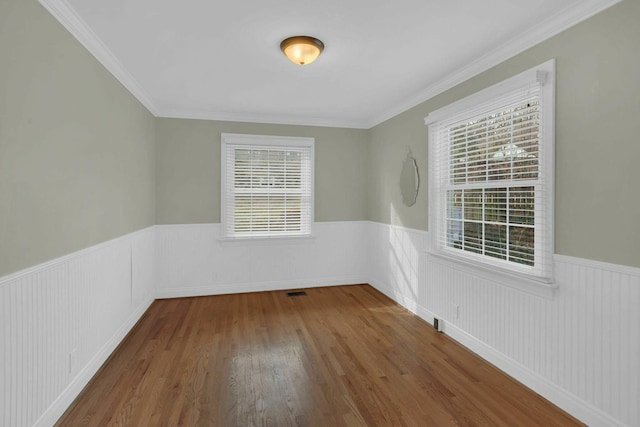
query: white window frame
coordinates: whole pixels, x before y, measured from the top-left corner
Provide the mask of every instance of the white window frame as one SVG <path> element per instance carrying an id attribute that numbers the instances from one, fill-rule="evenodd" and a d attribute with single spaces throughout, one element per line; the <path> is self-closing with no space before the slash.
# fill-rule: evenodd
<path id="1" fill-rule="evenodd" d="M 554 233 L 554 207 L 555 107 L 555 60 L 553 59 L 435 111 L 425 117 L 425 124 L 429 126 L 429 227 L 431 238 L 431 254 L 448 259 L 451 262 L 464 265 L 466 270 L 470 268 L 481 272 L 485 275 L 498 275 L 503 283 L 512 281 L 516 277 L 517 287 L 527 286 L 531 284 L 551 289 L 555 287 L 553 271 Z M 446 186 L 443 172 L 438 177 L 436 163 L 444 160 L 438 157 L 434 144 L 444 143 L 436 139 L 435 130 L 453 116 L 463 116 L 476 117 L 490 112 L 496 105 L 491 102 L 535 82 L 540 82 L 541 122 L 538 175 L 540 183 L 536 187 L 536 203 L 534 223 L 534 266 L 519 265 L 513 262 L 505 261 L 485 255 L 476 255 L 463 250 L 451 247 L 443 243 L 442 233 L 446 233 Z M 505 181 L 507 186 L 519 186 L 519 181 Z"/>
<path id="2" fill-rule="evenodd" d="M 314 153 L 315 139 L 308 137 L 299 137 L 241 134 L 221 133 L 221 223 L 223 240 L 244 240 L 257 239 L 313 237 L 314 212 Z M 227 162 L 228 151 L 236 148 L 251 149 L 265 149 L 305 151 L 309 156 L 307 162 L 303 162 L 303 184 L 309 191 L 307 204 L 303 202 L 301 209 L 301 230 L 297 232 L 285 231 L 268 231 L 241 233 L 236 233 L 233 229 L 234 196 L 235 192 L 233 177 L 233 164 Z"/>

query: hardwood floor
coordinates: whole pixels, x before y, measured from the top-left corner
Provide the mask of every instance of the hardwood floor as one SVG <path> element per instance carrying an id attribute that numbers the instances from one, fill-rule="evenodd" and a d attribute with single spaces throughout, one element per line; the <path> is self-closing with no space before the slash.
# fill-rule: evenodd
<path id="1" fill-rule="evenodd" d="M 306 289 L 307 296 L 288 297 L 285 291 L 162 300 L 155 301 L 138 324 L 59 421 L 58 426 L 366 426 L 448 426 L 452 425 L 559 426 L 582 425 L 567 414 L 461 346 L 368 285 Z"/>

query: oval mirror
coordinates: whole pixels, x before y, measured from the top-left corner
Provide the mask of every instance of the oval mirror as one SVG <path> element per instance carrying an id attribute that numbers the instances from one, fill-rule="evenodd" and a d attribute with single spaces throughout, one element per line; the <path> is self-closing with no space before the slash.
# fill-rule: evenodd
<path id="1" fill-rule="evenodd" d="M 419 177 L 417 163 L 415 159 L 409 153 L 403 163 L 400 179 L 400 185 L 403 202 L 406 206 L 413 206 L 415 203 L 417 198 L 419 186 Z"/>

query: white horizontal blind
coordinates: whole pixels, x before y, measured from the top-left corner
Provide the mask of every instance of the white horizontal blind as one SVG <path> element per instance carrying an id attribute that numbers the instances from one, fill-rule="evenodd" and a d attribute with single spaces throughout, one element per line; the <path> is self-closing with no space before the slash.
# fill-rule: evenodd
<path id="1" fill-rule="evenodd" d="M 432 189 L 432 203 L 435 246 L 441 251 L 463 257 L 469 260 L 500 267 L 549 281 L 551 276 L 552 230 L 552 217 L 549 204 L 551 187 L 547 168 L 554 164 L 548 161 L 544 116 L 543 79 L 532 79 L 518 88 L 463 108 L 429 124 Z"/>
<path id="2" fill-rule="evenodd" d="M 223 134 L 223 186 L 223 223 L 226 237 L 255 237 L 305 235 L 311 235 L 312 213 L 312 188 L 313 140 L 308 138 L 293 138 L 227 134 Z"/>

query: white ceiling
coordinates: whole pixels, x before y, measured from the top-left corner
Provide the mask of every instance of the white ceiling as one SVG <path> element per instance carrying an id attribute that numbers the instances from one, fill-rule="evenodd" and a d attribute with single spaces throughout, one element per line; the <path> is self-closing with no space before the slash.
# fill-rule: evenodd
<path id="1" fill-rule="evenodd" d="M 39 0 L 66 27 L 156 116 L 369 128 L 445 90 L 614 4 L 620 0 L 325 0 L 321 1 L 297 0 L 180 0 Z M 325 42 L 325 51 L 313 65 L 301 66 L 291 63 L 279 50 L 280 40 L 293 35 L 312 35 Z"/>

